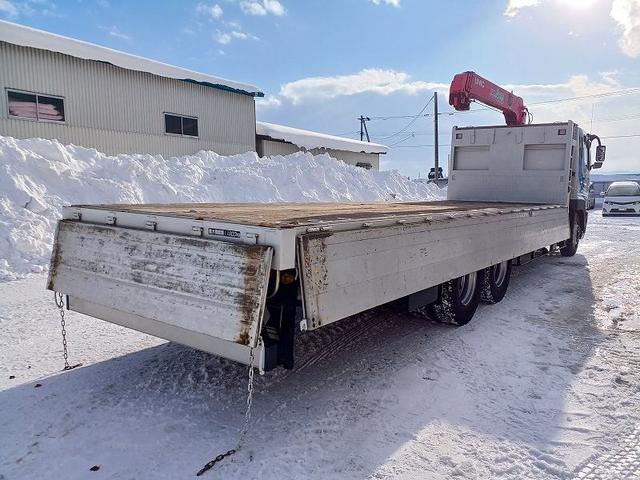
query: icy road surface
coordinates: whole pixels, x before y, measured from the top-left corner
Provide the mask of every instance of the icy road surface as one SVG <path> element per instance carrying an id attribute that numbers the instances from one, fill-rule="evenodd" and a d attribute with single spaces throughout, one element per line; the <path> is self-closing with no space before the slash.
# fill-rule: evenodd
<path id="1" fill-rule="evenodd" d="M 602 219 L 598 210 L 591 215 L 588 234 L 575 258 L 547 257 L 514 270 L 510 291 L 502 304 L 481 307 L 471 325 L 453 329 L 417 316 L 380 309 L 333 325 L 302 338 L 297 370 L 277 370 L 256 379 L 254 419 L 246 448 L 207 474 L 212 479 L 304 478 L 321 479 L 478 479 L 640 479 L 640 218 Z M 206 460 L 234 446 L 243 413 L 247 375 L 244 367 L 73 313 L 67 315 L 71 362 L 84 362 L 84 367 L 63 373 L 58 319 L 42 275 L 0 285 L 0 479 L 104 479 L 191 478 Z"/>

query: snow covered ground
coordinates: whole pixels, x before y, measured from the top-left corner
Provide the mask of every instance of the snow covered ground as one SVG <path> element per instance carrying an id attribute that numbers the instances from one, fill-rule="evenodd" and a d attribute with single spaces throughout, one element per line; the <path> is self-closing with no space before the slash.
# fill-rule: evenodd
<path id="1" fill-rule="evenodd" d="M 305 153 L 259 158 L 254 152 L 230 157 L 204 151 L 192 156 L 165 158 L 148 155 L 129 155 L 107 156 L 95 150 L 42 139 L 21 140 L 0 136 L 0 281 L 20 278 L 29 273 L 45 271 L 48 265 L 54 228 L 63 206 L 76 203 L 220 202 L 371 201 L 415 200 L 435 199 L 443 194 L 433 185 L 411 181 L 395 171 L 375 172 L 347 165 L 328 156 Z"/>
<path id="2" fill-rule="evenodd" d="M 334 324 L 298 339 L 298 367 L 294 371 L 277 370 L 256 378 L 252 425 L 245 450 L 224 461 L 204 478 L 419 479 L 573 479 L 640 479 L 640 218 L 602 218 L 598 210 L 590 216 L 589 230 L 575 257 L 550 256 L 516 269 L 506 299 L 498 305 L 481 307 L 473 321 L 463 328 L 449 328 L 418 316 L 382 308 Z M 208 458 L 233 447 L 242 418 L 246 381 L 246 368 L 188 348 L 165 342 L 71 312 L 67 315 L 71 362 L 84 362 L 84 367 L 61 373 L 62 361 L 58 318 L 50 293 L 44 290 L 45 276 L 40 274 L 0 285 L 0 479 L 79 478 L 190 478 Z"/>

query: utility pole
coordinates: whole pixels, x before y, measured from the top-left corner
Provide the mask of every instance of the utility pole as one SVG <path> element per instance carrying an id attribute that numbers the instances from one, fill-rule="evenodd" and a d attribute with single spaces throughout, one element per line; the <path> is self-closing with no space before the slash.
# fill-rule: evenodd
<path id="1" fill-rule="evenodd" d="M 435 181 L 436 185 L 439 185 L 439 158 L 438 125 L 438 101 L 437 92 L 434 92 L 433 98 L 434 104 L 434 157 L 435 177 Z"/>
<path id="2" fill-rule="evenodd" d="M 370 121 L 370 117 L 365 117 L 361 115 L 359 118 L 360 122 L 360 140 L 362 141 L 364 140 L 364 136 L 366 133 L 367 142 L 371 143 L 370 142 L 370 139 L 366 124 L 366 121 Z"/>

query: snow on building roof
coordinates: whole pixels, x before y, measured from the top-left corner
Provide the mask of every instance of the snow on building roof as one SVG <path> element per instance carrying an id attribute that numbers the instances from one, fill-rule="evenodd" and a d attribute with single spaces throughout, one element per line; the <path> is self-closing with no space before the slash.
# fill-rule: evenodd
<path id="1" fill-rule="evenodd" d="M 355 152 L 374 153 L 387 153 L 388 147 L 383 145 L 355 140 L 291 127 L 263 122 L 256 122 L 256 134 L 276 140 L 280 140 L 291 143 L 299 147 L 309 150 L 316 148 L 325 148 Z"/>
<path id="2" fill-rule="evenodd" d="M 222 89 L 259 97 L 265 96 L 258 87 L 248 84 L 244 84 L 170 65 L 90 43 L 0 20 L 0 41 L 21 46 L 34 48 L 56 52 L 84 59 L 105 62 L 126 69 L 145 72 L 164 77 L 193 82 L 216 88 Z"/>

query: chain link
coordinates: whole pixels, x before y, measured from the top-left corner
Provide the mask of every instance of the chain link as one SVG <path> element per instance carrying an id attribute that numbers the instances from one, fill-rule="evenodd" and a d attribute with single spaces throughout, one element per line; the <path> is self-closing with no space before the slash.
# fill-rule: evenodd
<path id="1" fill-rule="evenodd" d="M 253 391 L 254 375 L 254 362 L 255 364 L 254 348 L 251 346 L 249 354 L 249 364 L 247 390 L 246 406 L 243 426 L 240 435 L 238 445 L 239 450 L 243 445 L 250 426 Z"/>
<path id="2" fill-rule="evenodd" d="M 253 391 L 255 355 L 255 351 L 254 347 L 250 347 L 249 355 L 248 376 L 247 390 L 246 407 L 244 417 L 243 425 L 240 432 L 237 447 L 217 456 L 206 464 L 197 472 L 196 476 L 201 476 L 225 458 L 233 455 L 242 448 L 249 430 L 251 417 L 251 411 Z"/>
<path id="3" fill-rule="evenodd" d="M 64 371 L 73 369 L 83 364 L 78 364 L 71 366 L 68 361 L 68 353 L 66 333 L 65 308 L 64 295 L 58 292 L 54 292 L 54 300 L 59 312 L 61 320 L 60 321 L 62 336 L 63 351 L 64 363 Z"/>

